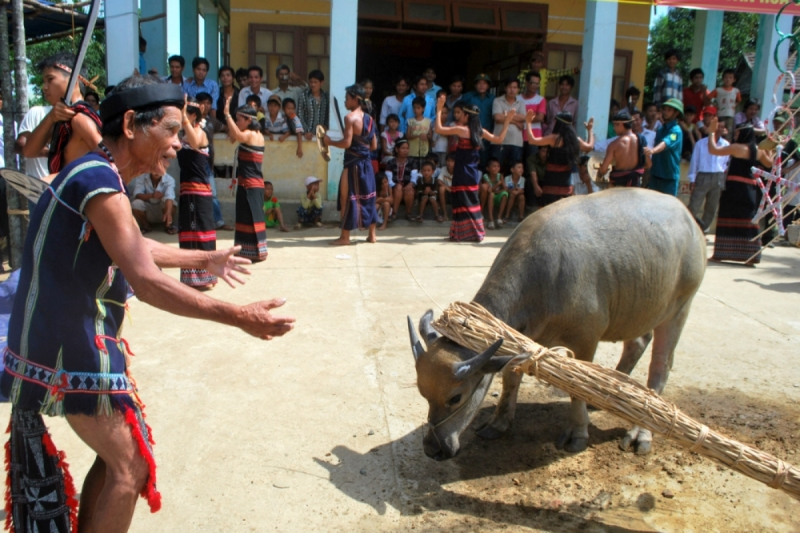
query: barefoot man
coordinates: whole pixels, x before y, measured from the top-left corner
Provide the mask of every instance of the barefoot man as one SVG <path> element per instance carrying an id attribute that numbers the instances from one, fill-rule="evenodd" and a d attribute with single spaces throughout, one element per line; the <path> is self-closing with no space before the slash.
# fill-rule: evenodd
<path id="1" fill-rule="evenodd" d="M 646 142 L 642 135 L 633 133 L 632 128 L 633 121 L 626 108 L 612 117 L 612 124 L 617 137 L 609 144 L 606 155 L 598 171 L 598 176 L 603 176 L 608 172 L 610 165 L 614 162 L 614 168 L 609 176 L 611 187 L 641 187 L 642 178 L 645 168 L 650 166 L 650 160 L 645 157 L 644 150 Z"/>
<path id="2" fill-rule="evenodd" d="M 283 298 L 242 306 L 211 299 L 162 272 L 160 268 L 205 268 L 231 285 L 242 282 L 249 260 L 233 256 L 239 247 L 213 251 L 183 250 L 144 238 L 138 229 L 124 185 L 145 172 L 162 176 L 181 145 L 177 135 L 182 125 L 184 96 L 179 85 L 161 83 L 156 77 L 135 75 L 121 82 L 101 104 L 102 142 L 93 150 L 65 166 L 42 196 L 32 215 L 24 250 L 17 295 L 10 320 L 0 388 L 12 403 L 11 444 L 8 454 L 10 518 L 17 531 L 76 531 L 87 532 L 122 533 L 129 529 L 138 495 L 145 497 L 152 511 L 160 509 L 161 497 L 156 487 L 156 470 L 149 427 L 144 422 L 143 406 L 127 366 L 128 345 L 120 335 L 129 284 L 140 300 L 172 314 L 233 325 L 264 341 L 291 331 L 295 319 L 271 315 L 271 310 L 284 304 Z M 75 490 L 62 453 L 58 452 L 43 423 L 42 415 L 65 416 L 70 427 L 96 454 L 96 459 L 85 478 L 78 508 Z"/>
<path id="3" fill-rule="evenodd" d="M 327 134 L 324 139 L 325 145 L 345 149 L 344 168 L 340 179 L 338 201 L 338 210 L 341 214 L 341 238 L 328 243 L 332 245 L 351 245 L 350 232 L 354 229 L 369 229 L 367 242 L 376 243 L 376 223 L 378 219 L 376 207 L 376 194 L 374 173 L 370 158 L 370 152 L 377 149 L 376 126 L 371 116 L 364 111 L 365 97 L 363 86 L 356 84 L 346 88 L 345 108 L 351 113 L 345 115 L 343 139 L 334 142 Z"/>

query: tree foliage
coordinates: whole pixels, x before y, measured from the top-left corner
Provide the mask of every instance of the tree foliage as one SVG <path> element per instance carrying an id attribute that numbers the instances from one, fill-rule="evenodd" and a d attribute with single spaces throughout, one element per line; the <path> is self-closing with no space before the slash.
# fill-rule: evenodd
<path id="1" fill-rule="evenodd" d="M 30 86 L 33 92 L 29 96 L 30 105 L 47 105 L 43 100 L 41 91 L 42 77 L 35 65 L 42 60 L 58 52 L 69 51 L 77 54 L 84 31 L 77 31 L 74 38 L 70 36 L 55 39 L 27 46 L 27 51 Z M 102 96 L 107 83 L 106 72 L 106 59 L 105 32 L 101 30 L 95 30 L 92 35 L 92 39 L 86 54 L 85 63 L 90 80 L 96 76 L 100 76 L 94 83 L 98 89 L 98 93 Z"/>
<path id="2" fill-rule="evenodd" d="M 651 29 L 646 72 L 645 101 L 652 101 L 653 83 L 658 73 L 664 66 L 664 55 L 671 47 L 678 51 L 680 59 L 678 69 L 684 77 L 684 81 L 688 84 L 688 73 L 691 69 L 693 43 L 695 24 L 695 10 L 679 8 L 671 8 L 666 16 L 659 18 Z M 742 53 L 754 50 L 757 36 L 759 16 L 755 14 L 734 12 L 725 12 L 720 46 L 719 69 L 715 76 L 705 72 L 705 83 L 710 88 L 716 86 L 724 69 L 737 67 L 742 58 Z"/>

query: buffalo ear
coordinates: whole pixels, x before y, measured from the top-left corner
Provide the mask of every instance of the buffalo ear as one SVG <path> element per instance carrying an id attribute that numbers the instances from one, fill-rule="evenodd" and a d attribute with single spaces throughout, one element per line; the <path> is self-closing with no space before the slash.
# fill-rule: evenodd
<path id="1" fill-rule="evenodd" d="M 486 363 L 485 363 L 481 369 L 482 372 L 486 374 L 500 372 L 510 361 L 514 359 L 514 356 L 497 356 L 492 358 Z"/>
<path id="2" fill-rule="evenodd" d="M 434 315 L 434 310 L 428 309 L 419 322 L 419 330 L 423 337 L 427 346 L 429 347 L 431 343 L 437 339 L 440 335 L 431 325 Z"/>

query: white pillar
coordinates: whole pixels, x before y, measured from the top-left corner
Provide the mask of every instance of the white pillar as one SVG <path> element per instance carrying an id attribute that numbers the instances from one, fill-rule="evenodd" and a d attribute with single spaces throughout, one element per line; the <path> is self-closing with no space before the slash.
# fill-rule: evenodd
<path id="1" fill-rule="evenodd" d="M 695 26 L 692 53 L 691 67 L 703 69 L 705 77 L 704 82 L 709 88 L 717 87 L 717 77 L 724 15 L 724 11 L 710 10 L 695 10 Z"/>
<path id="2" fill-rule="evenodd" d="M 776 15 L 760 15 L 756 47 L 756 57 L 751 84 L 751 96 L 758 98 L 761 103 L 761 118 L 766 120 L 773 108 L 772 98 L 776 81 L 780 73 L 774 61 L 774 50 L 778 40 L 778 35 L 775 28 Z M 778 19 L 778 26 L 781 32 L 787 34 L 791 33 L 793 17 L 784 15 Z M 781 65 L 785 67 L 785 63 L 788 57 L 789 41 L 784 41 L 781 45 L 778 55 Z M 778 94 L 778 99 L 782 98 L 782 94 Z"/>
<path id="3" fill-rule="evenodd" d="M 172 55 L 180 55 L 181 46 L 180 15 L 180 0 L 166 0 L 166 11 L 167 15 L 166 19 L 167 33 L 166 44 L 167 58 Z"/>
<path id="4" fill-rule="evenodd" d="M 154 68 L 158 70 L 160 76 L 165 76 L 169 74 L 167 62 L 167 48 L 166 44 L 167 34 L 166 0 L 141 0 L 141 18 L 147 18 L 160 15 L 164 16 L 151 21 L 140 23 L 140 29 L 142 37 L 147 41 L 147 49 L 145 53 L 145 59 L 147 64 L 148 70 Z"/>
<path id="5" fill-rule="evenodd" d="M 331 97 L 330 130 L 334 132 L 341 132 L 334 109 L 333 97 L 336 96 L 342 105 L 344 101 L 344 89 L 355 82 L 356 73 L 358 0 L 332 0 L 330 49 L 330 78 L 328 86 Z M 343 150 L 331 148 L 331 160 L 328 166 L 328 200 L 335 200 L 338 194 L 338 186 L 343 168 Z M 345 110 L 341 109 L 344 118 Z"/>
<path id="6" fill-rule="evenodd" d="M 106 40 L 106 51 L 108 84 L 113 85 L 132 75 L 133 71 L 138 68 L 139 35 L 138 24 L 138 0 L 116 0 L 112 2 L 105 2 L 105 27 L 106 35 L 114 37 Z"/>
<path id="7" fill-rule="evenodd" d="M 185 59 L 184 76 L 188 78 L 193 76 L 191 64 L 193 59 L 198 56 L 199 44 L 198 11 L 197 0 L 180 0 L 180 53 Z"/>
<path id="8" fill-rule="evenodd" d="M 578 121 L 576 123 L 576 129 L 581 136 L 585 136 L 584 122 L 593 117 L 595 138 L 599 141 L 606 139 L 612 88 L 612 75 L 614 63 L 617 17 L 617 2 L 610 2 L 591 0 L 586 2 L 586 12 L 584 20 L 584 37 L 582 54 L 583 66 L 580 77 Z"/>
<path id="9" fill-rule="evenodd" d="M 218 13 L 215 8 L 213 11 L 206 11 L 204 14 L 204 27 L 203 29 L 205 37 L 205 56 L 210 65 L 208 74 L 208 78 L 216 81 L 218 76 L 219 60 L 219 42 L 218 19 Z"/>

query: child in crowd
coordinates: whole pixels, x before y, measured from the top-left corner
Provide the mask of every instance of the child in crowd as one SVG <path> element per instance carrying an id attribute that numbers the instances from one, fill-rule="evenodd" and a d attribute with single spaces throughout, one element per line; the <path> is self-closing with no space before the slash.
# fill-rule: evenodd
<path id="1" fill-rule="evenodd" d="M 524 219 L 525 205 L 525 178 L 523 177 L 524 169 L 524 164 L 520 161 L 516 161 L 511 164 L 510 170 L 511 174 L 506 177 L 506 188 L 510 195 L 505 214 L 501 213 L 501 218 L 510 221 L 515 205 L 518 209 L 519 219 L 520 223 Z"/>
<path id="2" fill-rule="evenodd" d="M 382 230 L 386 229 L 392 213 L 393 199 L 389 179 L 384 173 L 378 173 L 377 178 L 379 186 L 376 201 L 376 208 L 380 216 L 382 216 L 382 225 L 377 228 L 378 230 Z"/>
<path id="3" fill-rule="evenodd" d="M 505 210 L 506 204 L 508 200 L 508 192 L 506 191 L 504 179 L 500 171 L 502 166 L 497 158 L 489 158 L 486 167 L 487 173 L 483 175 L 480 191 L 482 210 L 486 212 L 485 218 L 489 221 L 487 225 L 487 229 L 493 229 L 502 227 L 504 223 L 500 216 Z M 498 217 L 495 225 L 495 207 L 500 207 L 497 211 Z"/>
<path id="4" fill-rule="evenodd" d="M 658 105 L 662 105 L 673 97 L 683 102 L 683 83 L 681 75 L 677 68 L 680 58 L 676 49 L 671 49 L 664 53 L 665 66 L 657 75 L 655 79 L 653 93 L 653 101 Z"/>
<path id="5" fill-rule="evenodd" d="M 381 135 L 382 153 L 381 163 L 385 166 L 394 156 L 394 149 L 395 143 L 398 139 L 403 138 L 404 134 L 398 130 L 400 123 L 399 117 L 395 114 L 389 114 L 386 119 L 386 128 Z"/>
<path id="6" fill-rule="evenodd" d="M 446 156 L 446 165 L 442 168 L 438 178 L 438 199 L 442 210 L 443 220 L 448 221 L 446 205 L 448 196 L 452 193 L 452 186 L 453 174 L 455 166 L 455 153 L 448 153 Z"/>
<path id="7" fill-rule="evenodd" d="M 645 119 L 644 128 L 652 131 L 656 131 L 660 128 L 662 124 L 658 118 L 658 110 L 657 106 L 653 103 L 649 103 L 644 105 L 644 115 Z"/>
<path id="8" fill-rule="evenodd" d="M 636 86 L 631 86 L 626 90 L 625 95 L 627 108 L 630 114 L 632 114 L 636 111 L 639 111 L 637 107 L 640 98 L 641 92 Z"/>
<path id="9" fill-rule="evenodd" d="M 257 95 L 249 95 L 246 99 L 246 105 L 256 110 L 256 117 L 259 122 L 263 128 L 264 114 L 260 110 L 262 105 L 261 98 Z"/>
<path id="10" fill-rule="evenodd" d="M 538 152 L 532 156 L 532 160 L 529 159 L 530 176 L 531 188 L 530 186 L 529 198 L 531 201 L 531 205 L 535 204 L 541 206 L 542 204 L 541 200 L 543 193 L 540 183 L 545 182 L 545 177 L 547 161 L 549 150 L 549 146 L 540 146 Z"/>
<path id="11" fill-rule="evenodd" d="M 283 112 L 286 119 L 287 131 L 278 139 L 281 143 L 290 135 L 295 135 L 297 139 L 297 147 L 296 154 L 298 158 L 303 158 L 302 143 L 304 131 L 302 124 L 296 113 L 296 102 L 291 98 L 285 98 L 282 102 Z"/>
<path id="12" fill-rule="evenodd" d="M 425 161 L 427 161 L 434 165 L 434 169 L 433 178 L 436 180 L 440 176 L 441 170 L 439 163 L 439 159 L 437 155 L 432 152 L 428 152 L 430 153 L 425 157 Z"/>
<path id="13" fill-rule="evenodd" d="M 267 114 L 263 117 L 262 131 L 270 140 L 274 140 L 274 135 L 281 135 L 288 132 L 288 128 L 286 120 L 281 110 L 281 99 L 278 95 L 273 95 L 268 98 L 267 107 Z"/>
<path id="14" fill-rule="evenodd" d="M 321 221 L 323 213 L 323 209 L 321 197 L 319 193 L 319 189 L 321 180 L 315 177 L 307 177 L 304 181 L 306 192 L 301 198 L 301 206 L 297 208 L 298 222 L 293 229 L 300 229 L 305 225 L 313 225 L 317 227 L 322 227 Z"/>
<path id="15" fill-rule="evenodd" d="M 265 226 L 268 228 L 273 228 L 279 226 L 280 232 L 288 232 L 289 230 L 285 227 L 283 217 L 278 199 L 273 196 L 274 191 L 273 184 L 268 181 L 264 181 L 264 202 L 263 207 L 265 218 Z"/>
<path id="16" fill-rule="evenodd" d="M 438 159 L 437 166 L 444 167 L 446 163 L 446 158 L 449 145 L 449 137 L 433 132 L 432 139 L 433 144 L 432 153 L 435 154 Z M 443 89 L 437 92 L 436 97 L 438 101 L 439 96 L 446 93 Z M 443 116 L 448 113 L 448 108 L 446 104 L 443 110 Z M 448 122 L 447 126 L 451 126 Z"/>
<path id="17" fill-rule="evenodd" d="M 706 106 L 703 111 L 703 119 L 697 122 L 696 125 L 703 138 L 708 136 L 707 128 L 707 124 L 710 124 L 711 120 L 717 117 L 717 108 L 714 106 Z"/>
<path id="18" fill-rule="evenodd" d="M 420 176 L 416 185 L 419 204 L 419 214 L 416 221 L 423 222 L 423 216 L 426 205 L 429 203 L 434 213 L 435 218 L 437 222 L 442 222 L 443 218 L 439 213 L 437 198 L 437 184 L 435 178 L 433 177 L 435 166 L 432 162 L 427 160 L 422 163 L 420 172 Z"/>
<path id="19" fill-rule="evenodd" d="M 692 105 L 686 105 L 683 116 L 677 121 L 683 132 L 683 138 L 682 157 L 690 162 L 696 141 L 700 140 L 701 136 L 698 128 L 695 123 L 697 112 L 696 108 Z"/>
<path id="20" fill-rule="evenodd" d="M 430 141 L 432 137 L 431 119 L 424 116 L 426 106 L 426 102 L 425 98 L 419 97 L 415 97 L 412 103 L 412 107 L 414 114 L 414 118 L 408 119 L 407 132 L 406 138 L 409 140 L 409 157 L 415 160 L 421 165 L 430 148 Z"/>
<path id="21" fill-rule="evenodd" d="M 735 79 L 735 69 L 724 69 L 722 77 L 722 86 L 714 89 L 709 95 L 709 99 L 716 99 L 716 105 L 719 121 L 725 124 L 728 132 L 728 141 L 732 142 L 732 136 L 735 130 L 734 117 L 735 117 L 737 104 L 741 101 L 741 95 L 738 89 L 734 87 Z"/>

